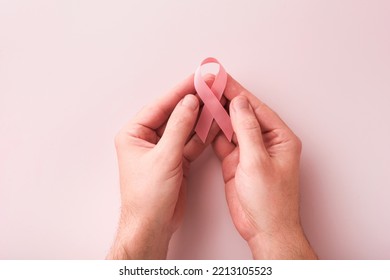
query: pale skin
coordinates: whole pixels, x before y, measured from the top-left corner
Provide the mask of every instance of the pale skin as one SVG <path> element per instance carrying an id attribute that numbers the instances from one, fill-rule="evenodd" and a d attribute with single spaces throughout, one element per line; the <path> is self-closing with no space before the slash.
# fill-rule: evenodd
<path id="1" fill-rule="evenodd" d="M 214 122 L 205 144 L 198 137 L 193 131 L 201 104 L 196 96 L 191 75 L 154 103 L 146 107 L 117 134 L 115 141 L 117 152 L 120 178 L 121 198 L 121 215 L 115 241 L 106 259 L 165 259 L 170 239 L 179 226 L 184 216 L 185 198 L 190 165 L 210 143 L 221 162 L 227 201 L 232 219 L 237 230 L 247 242 L 254 259 L 317 259 L 316 255 L 305 236 L 300 222 L 299 209 L 299 163 L 301 148 L 301 142 L 276 113 L 229 76 L 224 96 L 230 103 L 230 114 L 235 135 L 232 142 L 229 142 Z M 206 82 L 210 85 L 213 80 L 213 76 L 206 76 Z"/>

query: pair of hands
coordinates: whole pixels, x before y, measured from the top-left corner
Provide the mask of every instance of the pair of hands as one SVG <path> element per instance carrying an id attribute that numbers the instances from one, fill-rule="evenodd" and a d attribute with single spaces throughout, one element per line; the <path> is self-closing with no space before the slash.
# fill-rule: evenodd
<path id="1" fill-rule="evenodd" d="M 166 259 L 169 242 L 173 233 L 177 230 L 183 218 L 188 174 L 191 162 L 195 160 L 209 144 L 213 145 L 214 151 L 222 163 L 222 172 L 225 183 L 226 197 L 233 222 L 240 234 L 247 242 L 255 259 L 308 259 L 317 258 L 304 235 L 300 222 L 299 211 L 299 163 L 301 148 L 301 142 L 280 118 L 268 107 L 233 79 L 229 75 L 224 95 L 230 104 L 230 114 L 235 135 L 232 143 L 227 140 L 214 122 L 205 144 L 200 140 L 193 130 L 198 115 L 200 104 L 193 85 L 193 75 L 191 75 L 165 96 L 145 108 L 117 134 L 115 141 L 119 166 L 121 194 L 121 214 L 119 226 L 114 244 L 107 258 L 112 259 Z M 206 77 L 206 82 L 211 85 L 215 77 L 211 75 Z"/>

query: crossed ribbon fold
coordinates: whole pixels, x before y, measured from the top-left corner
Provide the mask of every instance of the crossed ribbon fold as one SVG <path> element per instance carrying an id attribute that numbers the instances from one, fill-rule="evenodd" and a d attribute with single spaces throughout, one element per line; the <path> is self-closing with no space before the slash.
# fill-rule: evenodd
<path id="1" fill-rule="evenodd" d="M 224 107 L 222 105 L 220 101 L 226 86 L 227 80 L 227 73 L 217 59 L 210 57 L 203 60 L 196 70 L 194 78 L 194 84 L 196 91 L 204 104 L 203 110 L 202 110 L 197 124 L 195 130 L 201 140 L 205 142 L 214 118 L 215 120 L 229 141 L 231 141 L 233 134 L 233 130 L 230 118 Z M 202 77 L 201 70 L 201 66 L 209 63 L 215 63 L 219 65 L 219 70 L 211 87 L 208 86 Z"/>

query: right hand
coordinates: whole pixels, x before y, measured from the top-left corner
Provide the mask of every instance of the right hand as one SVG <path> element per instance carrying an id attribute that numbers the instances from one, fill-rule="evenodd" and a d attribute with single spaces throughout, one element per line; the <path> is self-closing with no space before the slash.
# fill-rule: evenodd
<path id="1" fill-rule="evenodd" d="M 222 162 L 222 170 L 225 183 L 227 201 L 234 224 L 241 235 L 248 243 L 255 259 L 310 259 L 317 258 L 304 235 L 299 216 L 299 164 L 301 149 L 301 143 L 297 136 L 290 130 L 277 114 L 229 76 L 224 96 L 231 101 L 230 112 L 233 127 L 237 141 L 229 142 L 223 134 L 219 134 L 214 141 L 213 147 L 217 155 Z"/>

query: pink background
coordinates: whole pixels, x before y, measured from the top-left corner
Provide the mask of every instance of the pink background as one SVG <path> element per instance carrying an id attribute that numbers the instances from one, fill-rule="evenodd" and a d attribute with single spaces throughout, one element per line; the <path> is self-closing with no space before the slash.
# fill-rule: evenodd
<path id="1" fill-rule="evenodd" d="M 119 193 L 113 137 L 120 127 L 143 106 L 167 90 L 194 70 L 203 57 L 216 56 L 234 77 L 279 113 L 303 141 L 301 203 L 303 224 L 308 237 L 320 257 L 327 259 L 390 259 L 390 30 L 390 2 L 377 0 L 356 1 L 352 0 L 315 1 L 311 0 L 235 1 L 152 1 L 40 0 L 32 1 L 0 0 L 0 259 L 102 259 L 112 243 L 119 212 Z M 234 229 L 226 206 L 219 163 L 209 149 L 194 165 L 192 171 L 197 174 L 189 187 L 189 199 L 185 222 L 172 241 L 168 258 L 221 259 L 245 259 L 251 256 L 246 245 Z"/>

